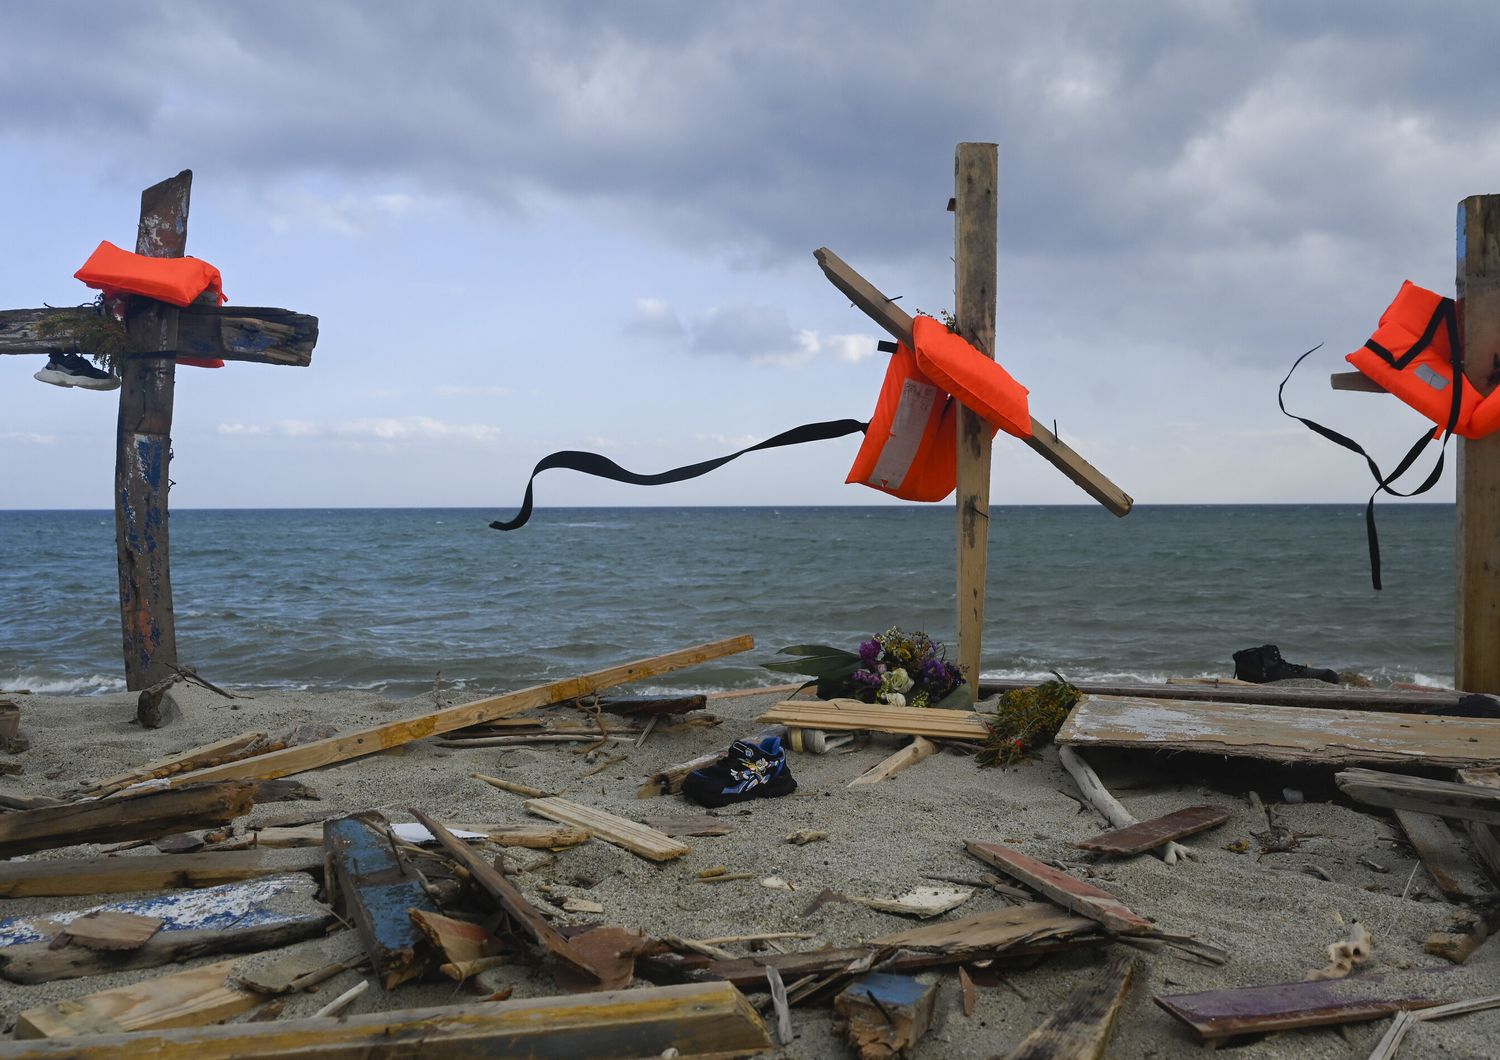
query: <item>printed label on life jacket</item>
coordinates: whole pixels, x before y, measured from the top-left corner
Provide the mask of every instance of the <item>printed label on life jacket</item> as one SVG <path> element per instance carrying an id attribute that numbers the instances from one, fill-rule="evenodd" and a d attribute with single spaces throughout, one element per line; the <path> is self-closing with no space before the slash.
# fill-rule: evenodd
<path id="1" fill-rule="evenodd" d="M 878 460 L 866 484 L 888 489 L 899 489 L 916 456 L 931 413 L 941 393 L 935 385 L 908 378 L 904 383 L 899 403 L 892 421 L 888 439 L 882 449 Z"/>
<path id="2" fill-rule="evenodd" d="M 1450 381 L 1430 365 L 1422 364 L 1416 368 L 1415 373 L 1417 377 L 1435 389 L 1440 391 L 1446 388 Z"/>

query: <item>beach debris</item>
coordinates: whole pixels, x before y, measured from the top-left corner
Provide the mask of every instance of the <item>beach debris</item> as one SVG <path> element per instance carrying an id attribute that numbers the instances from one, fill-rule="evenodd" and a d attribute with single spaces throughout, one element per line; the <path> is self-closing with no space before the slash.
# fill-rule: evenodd
<path id="1" fill-rule="evenodd" d="M 680 793 L 687 776 L 693 772 L 712 767 L 728 755 L 726 749 L 716 751 L 670 766 L 648 776 L 635 797 L 642 799 Z M 776 725 L 768 728 L 750 739 L 752 743 L 760 744 L 772 737 L 787 739 L 789 731 L 786 726 Z"/>
<path id="2" fill-rule="evenodd" d="M 544 798 L 551 797 L 552 793 L 514 782 L 482 774 L 476 773 L 471 776 L 495 788 L 531 798 Z"/>
<path id="3" fill-rule="evenodd" d="M 1416 1023 L 1446 1018 L 1500 1007 L 1500 993 L 1478 998 L 1420 1009 L 1407 1010 L 1397 1013 L 1390 1027 L 1370 1055 L 1368 1060 L 1392 1060 L 1396 1055 L 1400 1045 L 1409 1031 Z"/>
<path id="4" fill-rule="evenodd" d="M 441 957 L 440 972 L 457 981 L 462 982 L 478 972 L 478 962 L 498 955 L 503 948 L 492 934 L 480 924 L 453 918 L 430 910 L 413 908 L 410 912 L 411 921 L 428 939 Z"/>
<path id="5" fill-rule="evenodd" d="M 969 853 L 1075 913 L 1095 920 L 1111 932 L 1136 935 L 1149 933 L 1153 926 L 1151 921 L 1136 914 L 1108 892 L 1003 845 L 975 840 L 965 840 L 965 848 Z"/>
<path id="6" fill-rule="evenodd" d="M 1256 684 L 1260 684 L 1289 679 L 1312 679 L 1335 685 L 1339 684 L 1339 674 L 1334 670 L 1291 663 L 1284 659 L 1276 645 L 1268 644 L 1233 652 L 1236 679 Z"/>
<path id="7" fill-rule="evenodd" d="M 135 1032 L 162 1028 L 203 1026 L 220 1022 L 253 1009 L 264 1001 L 264 996 L 238 984 L 229 978 L 237 961 L 231 959 L 25 1010 L 17 1014 L 14 1036 L 17 1040 Z"/>
<path id="8" fill-rule="evenodd" d="M 379 752 L 497 718 L 503 718 L 619 684 L 655 676 L 754 648 L 753 637 L 739 636 L 695 646 L 577 676 L 378 725 L 296 747 L 290 747 L 245 760 L 199 770 L 172 778 L 173 786 L 209 780 L 282 777 Z"/>
<path id="9" fill-rule="evenodd" d="M 246 1060 L 271 1060 L 296 1053 L 357 1056 L 378 1060 L 410 1054 L 418 1041 L 425 1056 L 531 1055 L 586 1056 L 600 1060 L 662 1055 L 670 1049 L 681 1055 L 751 1056 L 773 1048 L 766 1028 L 746 998 L 728 983 L 705 983 L 415 1009 L 362 1013 L 339 1020 L 318 1017 L 88 1036 L 68 1041 L 66 1055 L 81 1060 L 109 1060 L 128 1055 L 175 1056 L 232 1056 Z"/>
<path id="10" fill-rule="evenodd" d="M 566 989 L 577 992 L 606 991 L 625 989 L 634 981 L 636 960 L 644 954 L 666 952 L 665 945 L 638 932 L 618 925 L 599 925 L 572 935 L 570 941 L 574 948 L 586 958 L 598 977 L 597 982 L 575 973 L 565 965 L 555 969 L 559 985 Z"/>
<path id="11" fill-rule="evenodd" d="M 173 888 L 202 888 L 256 878 L 298 872 L 322 873 L 323 867 L 321 852 L 306 854 L 248 850 L 244 851 L 212 851 L 162 857 L 102 857 L 0 861 L 0 898 L 51 896 L 77 896 L 146 891 Z"/>
<path id="12" fill-rule="evenodd" d="M 340 994 L 314 1012 L 311 1018 L 315 1019 L 335 1017 L 345 1009 L 356 999 L 367 991 L 370 985 L 369 980 L 361 980 L 359 983 Z"/>
<path id="13" fill-rule="evenodd" d="M 1143 822 L 1101 834 L 1074 844 L 1077 848 L 1120 856 L 1131 856 L 1161 847 L 1167 842 L 1217 827 L 1231 816 L 1231 811 L 1223 806 L 1199 805 L 1189 807 Z"/>
<path id="14" fill-rule="evenodd" d="M 656 830 L 611 813 L 557 797 L 527 800 L 523 805 L 529 812 L 558 822 L 587 830 L 596 838 L 620 847 L 648 860 L 662 862 L 686 855 L 691 851 L 690 847 Z"/>
<path id="15" fill-rule="evenodd" d="M 1009 1054 L 1007 1060 L 1060 1060 L 1064 1058 L 1096 1058 L 1104 1056 L 1118 1015 L 1132 981 L 1135 963 L 1133 957 L 1121 956 L 1113 959 L 1090 981 L 1082 984 L 1069 993 L 1066 999 Z"/>
<path id="16" fill-rule="evenodd" d="M 724 818 L 705 814 L 638 818 L 640 823 L 672 838 L 695 837 L 710 837 L 726 835 L 735 831 L 737 827 Z"/>
<path id="17" fill-rule="evenodd" d="M 1327 947 L 1328 965 L 1324 968 L 1312 971 L 1306 977 L 1307 981 L 1343 979 L 1355 968 L 1368 962 L 1372 954 L 1373 941 L 1369 931 L 1360 923 L 1356 922 L 1350 925 L 1348 938 L 1331 944 Z"/>
<path id="18" fill-rule="evenodd" d="M 1180 751 L 1336 766 L 1370 763 L 1408 764 L 1426 767 L 1500 765 L 1500 721 L 1410 714 L 1298 708 L 1264 705 L 1248 708 L 1222 703 L 1084 695 L 1054 739 L 1057 744 L 1086 748 L 1095 746 Z M 1427 806 L 1405 806 L 1425 811 Z"/>
<path id="19" fill-rule="evenodd" d="M 1453 902 L 1464 902 L 1495 893 L 1495 888 L 1468 856 L 1447 823 L 1440 817 L 1408 810 L 1396 809 L 1394 814 L 1410 844 L 1443 896 Z"/>
<path id="20" fill-rule="evenodd" d="M 282 949 L 243 956 L 233 960 L 231 979 L 239 986 L 264 996 L 271 996 L 308 990 L 341 972 L 369 964 L 363 943 L 355 930 L 337 932 L 326 938 L 296 944 Z"/>
<path id="21" fill-rule="evenodd" d="M 682 794 L 692 801 L 706 807 L 717 808 L 762 798 L 784 797 L 797 791 L 797 783 L 788 764 L 785 750 L 779 737 L 767 737 L 759 741 L 735 740 L 719 761 L 689 774 L 682 784 Z"/>
<path id="22" fill-rule="evenodd" d="M 412 814 L 436 836 L 440 845 L 455 862 L 468 873 L 472 882 L 488 894 L 521 931 L 553 955 L 597 981 L 599 977 L 583 955 L 579 954 L 563 936 L 543 918 L 513 883 L 460 840 L 454 837 L 438 823 L 421 812 L 413 809 Z"/>
<path id="23" fill-rule="evenodd" d="M 1444 817 L 1459 818 L 1493 825 L 1500 824 L 1500 789 L 1481 785 L 1430 779 L 1367 769 L 1345 769 L 1335 775 L 1335 781 L 1343 793 L 1356 801 L 1391 809 L 1402 809 Z M 1435 745 L 1421 743 L 1426 733 L 1407 737 L 1419 752 Z M 1495 727 L 1495 734 L 1487 734 L 1486 742 L 1500 745 L 1500 722 L 1484 722 Z M 1476 742 L 1475 759 L 1485 748 Z M 1437 760 L 1434 765 L 1454 763 Z M 1468 722 L 1465 727 L 1482 723 Z"/>
<path id="24" fill-rule="evenodd" d="M 1084 681 L 1073 682 L 1083 694 L 1090 696 L 1112 696 L 1166 700 L 1218 702 L 1225 704 L 1325 708 L 1384 713 L 1449 713 L 1460 717 L 1467 700 L 1486 700 L 1485 712 L 1473 708 L 1466 716 L 1500 716 L 1500 703 L 1493 698 L 1411 685 L 1397 685 L 1387 689 L 1365 689 L 1319 686 L 1260 685 L 1223 680 L 1189 684 L 1179 679 L 1169 679 L 1168 683 Z M 980 682 L 981 697 L 1030 685 L 1029 681 L 1018 679 L 990 679 Z"/>
<path id="25" fill-rule="evenodd" d="M 1078 689 L 1054 671 L 1054 679 L 1037 685 L 1005 692 L 998 699 L 993 713 L 984 719 L 988 727 L 988 734 L 975 759 L 978 766 L 1008 766 L 1033 753 L 1052 739 L 1081 695 Z"/>
<path id="26" fill-rule="evenodd" d="M 0 975 L 14 982 L 35 983 L 121 970 L 145 968 L 201 956 L 269 948 L 319 934 L 334 918 L 331 910 L 314 899 L 318 883 L 308 874 L 289 874 L 73 911 L 54 912 L 43 916 L 19 916 L 0 920 Z M 161 927 L 142 947 L 124 952 L 98 953 L 75 945 L 52 951 L 47 944 L 77 918 L 108 910 L 161 919 Z"/>
<path id="27" fill-rule="evenodd" d="M 1465 819 L 1462 824 L 1475 854 L 1486 870 L 1491 880 L 1500 885 L 1500 828 L 1493 824 Z M 1456 772 L 1456 779 L 1461 783 L 1500 791 L 1500 769 L 1491 767 L 1480 769 L 1461 769 Z"/>
<path id="28" fill-rule="evenodd" d="M 151 844 L 158 852 L 166 854 L 180 854 L 196 852 L 204 848 L 205 842 L 202 837 L 189 833 L 175 833 L 152 840 Z"/>
<path id="29" fill-rule="evenodd" d="M 625 717 L 644 716 L 680 715 L 705 708 L 708 697 L 704 694 L 691 694 L 682 696 L 656 696 L 648 695 L 605 697 L 593 697 L 585 704 L 602 712 Z"/>
<path id="30" fill-rule="evenodd" d="M 767 964 L 764 970 L 770 993 L 772 1005 L 776 1015 L 777 1041 L 784 1047 L 790 1047 L 794 1037 L 786 988 L 780 974 L 774 966 Z"/>
<path id="31" fill-rule="evenodd" d="M 822 841 L 828 839 L 828 833 L 823 831 L 808 829 L 801 829 L 786 836 L 785 841 L 798 846 L 804 846 L 814 842 Z"/>
<path id="32" fill-rule="evenodd" d="M 851 781 L 847 786 L 851 788 L 879 783 L 911 767 L 921 761 L 939 752 L 940 748 L 937 744 L 921 736 L 915 736 L 911 742 Z"/>
<path id="33" fill-rule="evenodd" d="M 1067 746 L 1059 746 L 1059 760 L 1073 779 L 1085 799 L 1112 825 L 1118 829 L 1126 828 L 1140 823 L 1103 785 L 1101 780 L 1077 750 Z M 1188 848 L 1172 840 L 1152 851 L 1168 865 L 1175 865 L 1179 859 L 1193 856 Z"/>
<path id="34" fill-rule="evenodd" d="M 927 919 L 949 911 L 969 900 L 975 892 L 972 888 L 919 886 L 894 899 L 869 898 L 849 895 L 849 900 L 858 904 L 885 912 Z"/>
<path id="35" fill-rule="evenodd" d="M 1455 909 L 1446 929 L 1433 932 L 1424 943 L 1423 951 L 1461 965 L 1493 935 L 1500 930 L 1500 898 L 1492 896 L 1470 908 Z"/>
<path id="36" fill-rule="evenodd" d="M 143 916 L 128 912 L 107 909 L 89 913 L 68 922 L 49 943 L 49 948 L 58 949 L 71 944 L 98 951 L 122 951 L 140 949 L 163 927 L 163 920 L 157 917 Z"/>
<path id="37" fill-rule="evenodd" d="M 1444 1003 L 1442 976 L 1429 976 L 1405 987 L 1387 986 L 1379 975 L 1345 979 L 1295 982 L 1153 997 L 1156 1004 L 1188 1025 L 1204 1042 L 1218 1042 L 1241 1034 L 1256 1034 L 1313 1026 L 1325 1026 L 1378 1019 L 1401 1011 L 1432 1007 Z"/>
<path id="38" fill-rule="evenodd" d="M 840 748 L 851 745 L 856 737 L 851 732 L 831 737 L 825 730 L 799 727 L 791 727 L 788 734 L 787 743 L 795 752 L 819 755 L 826 755 Z"/>
<path id="39" fill-rule="evenodd" d="M 760 885 L 766 889 L 787 891 L 790 892 L 797 890 L 794 886 L 784 879 L 778 876 L 764 877 L 759 881 Z"/>
<path id="40" fill-rule="evenodd" d="M 605 913 L 605 908 L 600 902 L 575 896 L 569 896 L 564 898 L 560 907 L 564 912 L 576 914 L 601 914 Z"/>
<path id="41" fill-rule="evenodd" d="M 759 718 L 759 722 L 775 722 L 795 728 L 839 731 L 862 730 L 980 742 L 987 738 L 989 730 L 981 716 L 972 711 L 935 708 L 917 709 L 906 707 L 867 704 L 854 699 L 836 699 L 827 701 L 792 700 L 780 702 Z"/>
<path id="42" fill-rule="evenodd" d="M 972 1018 L 977 1004 L 977 989 L 973 980 L 968 971 L 963 965 L 959 965 L 957 971 L 960 984 L 961 994 L 962 1010 L 966 1018 Z"/>
<path id="43" fill-rule="evenodd" d="M 26 751 L 29 747 L 29 741 L 20 732 L 21 709 L 13 700 L 5 699 L 0 701 L 0 752 L 14 754 Z"/>
<path id="44" fill-rule="evenodd" d="M 419 910 L 437 913 L 437 907 L 427 893 L 422 878 L 411 865 L 394 839 L 390 824 L 377 811 L 369 810 L 324 822 L 325 857 L 332 872 L 332 892 L 338 895 L 344 917 L 354 923 L 383 989 L 387 991 L 422 974 L 432 963 L 432 949 L 409 913 Z"/>
<path id="45" fill-rule="evenodd" d="M 938 991 L 938 984 L 925 984 L 912 977 L 872 972 L 858 978 L 835 997 L 834 1008 L 841 1021 L 841 1030 L 863 1060 L 884 1060 L 901 1055 L 920 1041 L 930 1027 Z"/>

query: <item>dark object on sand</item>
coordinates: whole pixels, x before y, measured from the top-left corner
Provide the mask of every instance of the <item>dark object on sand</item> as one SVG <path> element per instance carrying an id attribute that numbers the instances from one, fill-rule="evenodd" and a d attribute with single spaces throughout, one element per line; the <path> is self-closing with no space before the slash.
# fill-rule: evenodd
<path id="1" fill-rule="evenodd" d="M 1332 684 L 1339 684 L 1337 673 L 1330 669 L 1309 667 L 1305 665 L 1286 662 L 1276 645 L 1267 644 L 1233 653 L 1236 679 L 1257 683 L 1263 683 L 1294 678 L 1319 680 Z"/>

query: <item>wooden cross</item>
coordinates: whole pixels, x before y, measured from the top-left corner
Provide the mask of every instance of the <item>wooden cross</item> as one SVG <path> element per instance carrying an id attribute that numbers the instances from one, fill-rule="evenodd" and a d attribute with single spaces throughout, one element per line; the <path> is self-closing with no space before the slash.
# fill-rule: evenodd
<path id="1" fill-rule="evenodd" d="M 281 365 L 307 366 L 318 335 L 318 318 L 281 309 L 217 305 L 217 296 L 209 294 L 184 309 L 143 297 L 131 297 L 125 321 L 130 353 L 122 359 L 114 497 L 123 647 L 127 686 L 133 692 L 174 676 L 178 668 L 169 568 L 168 497 L 176 355 Z M 136 253 L 152 257 L 184 256 L 192 174 L 186 170 L 142 192 Z M 81 326 L 98 319 L 92 309 L 41 309 L 0 311 L 0 354 L 55 354 L 79 350 L 78 336 L 65 325 L 73 319 Z"/>
<path id="2" fill-rule="evenodd" d="M 958 334 L 986 356 L 994 360 L 997 208 L 997 145 L 984 143 L 960 143 L 956 149 L 955 194 L 948 207 L 955 213 L 955 313 Z M 991 435 L 982 417 L 961 405 L 958 418 L 957 510 L 958 520 L 957 604 L 958 664 L 973 692 L 978 686 L 985 604 Z M 1133 499 L 1033 417 L 1028 445 L 1112 513 L 1122 517 L 1131 510 Z M 828 279 L 876 323 L 903 343 L 912 343 L 912 317 L 828 249 L 823 247 L 814 254 Z"/>

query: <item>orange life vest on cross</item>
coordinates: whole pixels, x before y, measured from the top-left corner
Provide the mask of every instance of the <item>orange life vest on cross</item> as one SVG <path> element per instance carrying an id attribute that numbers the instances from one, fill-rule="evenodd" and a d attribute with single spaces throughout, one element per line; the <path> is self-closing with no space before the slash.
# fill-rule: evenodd
<path id="1" fill-rule="evenodd" d="M 987 420 L 993 434 L 1000 429 L 1022 439 L 1032 434 L 1027 390 L 996 363 L 937 320 L 920 314 L 913 320 L 913 345 L 899 344 L 888 365 L 875 411 L 846 482 L 866 485 L 910 501 L 941 501 L 956 489 L 956 402 L 960 402 Z"/>
<path id="2" fill-rule="evenodd" d="M 104 240 L 74 276 L 90 287 L 103 291 L 107 299 L 119 294 L 140 295 L 185 308 L 206 291 L 216 294 L 220 305 L 225 302 L 220 271 L 213 265 L 195 257 L 155 258 L 126 251 Z M 178 364 L 216 368 L 224 366 L 222 359 L 178 356 Z"/>

